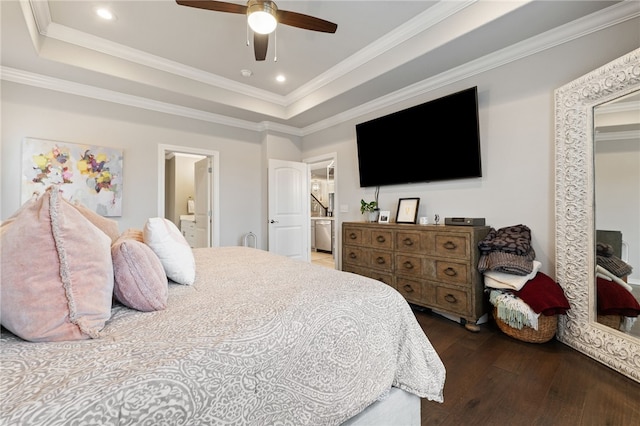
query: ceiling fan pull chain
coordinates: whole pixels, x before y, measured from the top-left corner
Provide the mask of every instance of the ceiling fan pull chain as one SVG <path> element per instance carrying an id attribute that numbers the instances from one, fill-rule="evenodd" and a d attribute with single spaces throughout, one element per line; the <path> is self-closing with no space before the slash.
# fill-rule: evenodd
<path id="1" fill-rule="evenodd" d="M 274 29 L 274 62 L 277 62 L 277 27 L 275 31 Z"/>
<path id="2" fill-rule="evenodd" d="M 249 35 L 249 26 L 247 21 L 246 28 L 246 46 L 250 46 Z"/>

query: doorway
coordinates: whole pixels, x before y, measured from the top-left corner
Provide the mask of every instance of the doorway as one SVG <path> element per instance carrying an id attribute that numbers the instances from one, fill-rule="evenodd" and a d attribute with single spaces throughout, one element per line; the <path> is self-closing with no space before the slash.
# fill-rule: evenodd
<path id="1" fill-rule="evenodd" d="M 309 181 L 311 234 L 310 239 L 310 248 L 312 262 L 339 269 L 338 261 L 339 235 L 338 219 L 337 168 L 337 153 L 328 153 L 323 155 L 302 160 L 309 165 L 310 177 Z"/>
<path id="2" fill-rule="evenodd" d="M 205 177 L 208 189 L 204 191 L 198 190 L 200 198 L 207 198 L 203 201 L 196 202 L 193 208 L 194 218 L 204 210 L 205 214 L 208 218 L 206 231 L 202 231 L 202 227 L 198 228 L 198 233 L 206 232 L 206 237 L 194 237 L 194 246 L 215 247 L 220 246 L 219 199 L 219 153 L 215 151 L 180 146 L 164 145 L 159 145 L 158 160 L 158 217 L 167 217 L 167 206 L 171 206 L 170 198 L 175 198 L 175 191 L 167 182 L 167 178 L 178 172 L 167 167 L 167 158 L 178 157 L 190 157 L 194 159 L 206 159 L 209 165 L 207 172 L 209 178 Z M 180 199 L 184 202 L 185 214 L 183 219 L 187 220 L 185 224 L 189 225 L 188 221 L 190 215 L 187 209 L 191 205 L 188 194 L 182 194 Z M 179 217 L 169 217 L 172 222 L 182 222 Z M 194 188 L 193 200 L 195 200 L 196 193 Z M 176 162 L 178 169 L 181 162 Z M 194 232 L 196 232 L 196 226 L 194 226 Z"/>

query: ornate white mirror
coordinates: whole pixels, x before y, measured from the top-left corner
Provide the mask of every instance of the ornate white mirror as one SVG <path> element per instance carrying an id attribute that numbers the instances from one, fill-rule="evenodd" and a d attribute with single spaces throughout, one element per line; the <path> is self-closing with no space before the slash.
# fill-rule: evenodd
<path id="1" fill-rule="evenodd" d="M 640 383 L 640 339 L 619 326 L 598 322 L 596 282 L 596 227 L 612 227 L 627 239 L 626 255 L 617 253 L 631 263 L 636 275 L 640 272 L 639 259 L 635 259 L 637 247 L 630 248 L 628 244 L 637 244 L 638 232 L 640 196 L 637 169 L 625 175 L 631 180 L 625 194 L 629 202 L 617 204 L 624 212 L 625 222 L 611 218 L 606 209 L 598 207 L 596 202 L 605 203 L 604 191 L 614 191 L 597 177 L 606 175 L 603 160 L 596 157 L 596 151 L 607 150 L 597 145 L 595 118 L 610 110 L 633 105 L 640 90 L 640 48 L 577 79 L 555 91 L 556 129 L 556 275 L 572 307 L 567 315 L 561 317 L 558 333 L 559 340 L 592 357 Z M 640 127 L 615 128 L 631 137 Z M 624 159 L 633 158 L 639 153 L 629 152 Z M 626 147 L 640 145 L 637 138 Z M 606 125 L 598 123 L 601 133 Z M 597 164 L 604 166 L 597 170 Z M 635 115 L 640 116 L 636 108 Z"/>

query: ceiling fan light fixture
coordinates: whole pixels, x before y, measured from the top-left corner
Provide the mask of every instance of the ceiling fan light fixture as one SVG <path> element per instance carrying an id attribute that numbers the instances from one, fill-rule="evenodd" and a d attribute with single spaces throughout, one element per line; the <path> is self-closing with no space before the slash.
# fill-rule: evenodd
<path id="1" fill-rule="evenodd" d="M 249 27 L 255 32 L 259 34 L 269 34 L 274 31 L 277 25 L 277 21 L 276 17 L 277 11 L 277 7 L 274 2 L 266 1 L 250 0 L 247 7 L 247 18 Z"/>

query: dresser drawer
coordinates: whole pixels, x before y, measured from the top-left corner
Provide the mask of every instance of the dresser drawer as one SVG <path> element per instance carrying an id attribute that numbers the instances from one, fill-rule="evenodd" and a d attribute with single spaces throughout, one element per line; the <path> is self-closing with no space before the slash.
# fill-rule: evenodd
<path id="1" fill-rule="evenodd" d="M 369 257 L 369 265 L 373 268 L 385 270 L 391 272 L 393 271 L 393 260 L 392 253 L 388 251 L 381 251 L 371 250 Z"/>
<path id="2" fill-rule="evenodd" d="M 358 247 L 350 246 L 343 246 L 343 264 L 349 264 L 359 266 L 368 266 L 369 260 L 368 252 L 365 250 Z"/>
<path id="3" fill-rule="evenodd" d="M 440 281 L 455 284 L 470 286 L 471 278 L 468 264 L 439 260 L 435 260 L 435 278 Z"/>
<path id="4" fill-rule="evenodd" d="M 342 270 L 346 272 L 350 272 L 380 281 L 390 286 L 395 288 L 394 284 L 393 275 L 390 273 L 386 273 L 368 268 L 364 268 L 350 265 L 344 265 Z"/>
<path id="5" fill-rule="evenodd" d="M 465 316 L 469 314 L 469 300 L 468 293 L 464 291 L 444 286 L 437 286 L 435 290 L 436 305 L 441 307 L 448 312 L 455 313 Z"/>
<path id="6" fill-rule="evenodd" d="M 424 248 L 422 243 L 421 234 L 418 232 L 397 232 L 396 237 L 396 250 L 404 252 L 413 252 L 420 253 L 424 251 Z"/>
<path id="7" fill-rule="evenodd" d="M 403 275 L 416 277 L 418 278 L 423 276 L 422 258 L 417 256 L 412 256 L 401 254 L 396 254 L 396 272 Z"/>
<path id="8" fill-rule="evenodd" d="M 435 234 L 435 250 L 434 254 L 437 256 L 458 258 L 463 259 L 470 259 L 470 245 L 469 236 L 465 235 L 439 234 Z"/>
<path id="9" fill-rule="evenodd" d="M 377 229 L 373 229 L 370 233 L 369 245 L 374 248 L 381 249 L 389 249 L 389 250 L 393 248 L 393 236 L 392 231 L 388 230 Z"/>
<path id="10" fill-rule="evenodd" d="M 361 222 L 342 222 L 342 270 L 353 272 L 385 283 L 393 287 L 411 304 L 434 309 L 465 320 L 467 324 L 476 322 L 487 312 L 482 277 L 477 268 L 478 259 L 480 255 L 477 244 L 489 231 L 489 227 L 394 224 L 385 224 Z"/>
<path id="11" fill-rule="evenodd" d="M 409 280 L 405 278 L 397 277 L 396 288 L 401 295 L 406 299 L 411 302 L 418 302 L 416 303 L 426 302 L 422 295 L 422 286 L 420 282 L 413 280 Z"/>
<path id="12" fill-rule="evenodd" d="M 344 244 L 349 244 L 362 245 L 364 244 L 363 231 L 362 229 L 350 227 L 345 227 L 343 234 Z"/>

